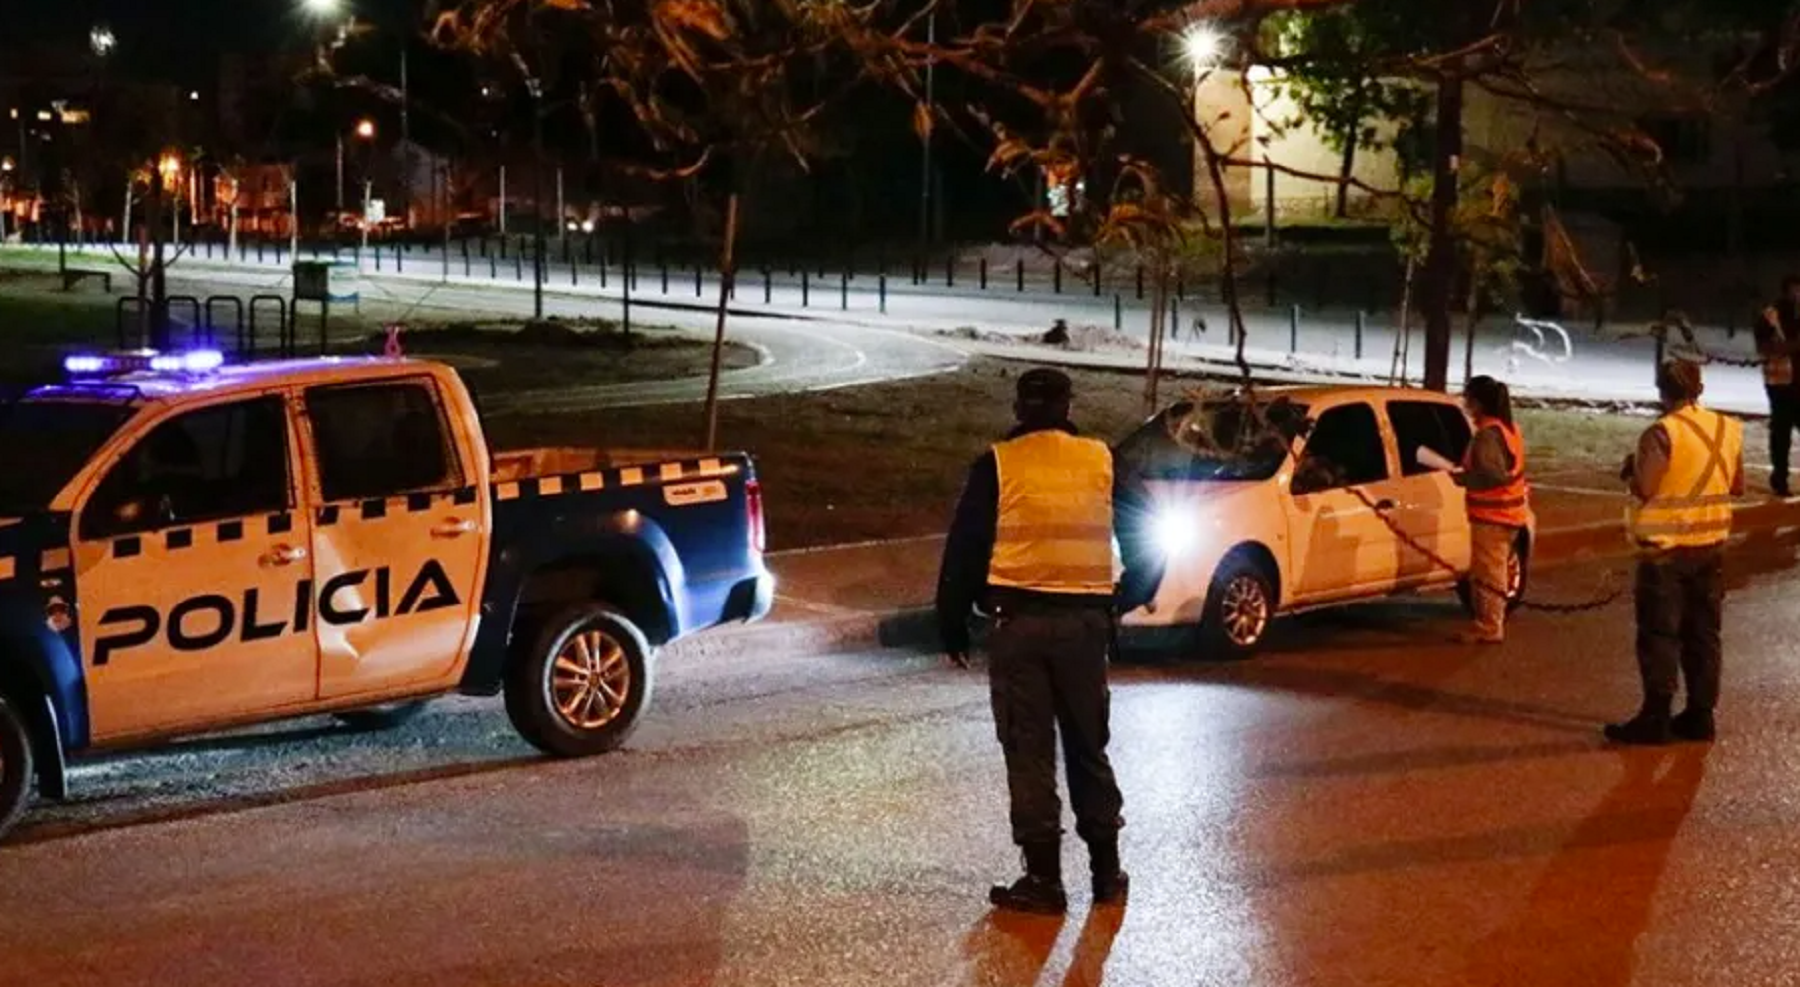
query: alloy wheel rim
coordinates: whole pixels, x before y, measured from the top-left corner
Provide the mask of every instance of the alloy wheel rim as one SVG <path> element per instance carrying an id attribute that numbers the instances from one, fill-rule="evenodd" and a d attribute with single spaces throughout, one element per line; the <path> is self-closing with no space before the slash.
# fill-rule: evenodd
<path id="1" fill-rule="evenodd" d="M 1523 580 L 1523 564 L 1516 552 L 1509 556 L 1507 567 L 1506 579 L 1507 599 L 1516 599 L 1521 595 Z"/>
<path id="2" fill-rule="evenodd" d="M 1221 607 L 1221 619 L 1228 638 L 1237 646 L 1250 646 L 1260 640 L 1268 624 L 1269 612 L 1267 594 L 1261 580 L 1248 574 L 1237 576 L 1227 585 Z"/>
<path id="3" fill-rule="evenodd" d="M 624 647 L 613 637 L 601 629 L 587 628 L 570 635 L 551 664 L 548 685 L 553 707 L 567 726 L 579 731 L 597 730 L 614 721 L 623 713 L 632 690 L 632 672 Z"/>

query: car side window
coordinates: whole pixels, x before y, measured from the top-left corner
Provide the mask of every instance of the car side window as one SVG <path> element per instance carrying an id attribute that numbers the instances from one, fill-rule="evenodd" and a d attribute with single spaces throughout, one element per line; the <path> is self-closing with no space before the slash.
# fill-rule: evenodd
<path id="1" fill-rule="evenodd" d="M 1373 408 L 1366 403 L 1341 406 L 1322 413 L 1312 428 L 1292 486 L 1294 494 L 1305 494 L 1381 481 L 1388 477 L 1386 449 Z"/>
<path id="2" fill-rule="evenodd" d="M 292 507 L 285 404 L 281 397 L 273 396 L 200 409 L 176 416 L 158 425 L 115 464 L 95 490 L 82 514 L 81 531 L 83 539 L 111 538 L 178 526 L 285 511 Z"/>
<path id="3" fill-rule="evenodd" d="M 1417 450 L 1423 446 L 1452 463 L 1461 463 L 1471 437 L 1471 429 L 1465 416 L 1457 407 L 1439 402 L 1393 401 L 1387 404 L 1388 415 L 1399 445 L 1403 475 L 1413 476 L 1431 473 L 1433 469 L 1418 462 Z"/>
<path id="4" fill-rule="evenodd" d="M 461 476 L 452 451 L 448 429 L 433 387 L 426 380 L 391 383 L 318 387 L 306 392 L 306 407 L 316 450 L 323 496 L 328 502 L 371 499 L 456 486 Z"/>

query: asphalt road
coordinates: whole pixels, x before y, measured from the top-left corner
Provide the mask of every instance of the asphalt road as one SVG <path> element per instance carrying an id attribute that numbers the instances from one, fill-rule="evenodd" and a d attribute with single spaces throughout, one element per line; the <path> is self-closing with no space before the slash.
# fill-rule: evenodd
<path id="1" fill-rule="evenodd" d="M 40 812 L 0 855 L 0 985 L 177 984 L 413 985 L 1286 984 L 1794 984 L 1800 916 L 1800 800 L 1793 730 L 1800 717 L 1800 669 L 1792 660 L 1795 540 L 1766 539 L 1734 555 L 1723 736 L 1717 744 L 1625 753 L 1601 747 L 1597 726 L 1635 705 L 1628 603 L 1577 617 L 1522 616 L 1505 648 L 1477 651 L 1443 644 L 1457 619 L 1443 601 L 1410 601 L 1300 619 L 1279 632 L 1272 652 L 1249 663 L 1123 667 L 1115 675 L 1114 753 L 1128 801 L 1124 853 L 1136 882 L 1124 913 L 1090 912 L 1078 880 L 1068 921 L 990 917 L 984 886 L 1011 871 L 1000 766 L 982 676 L 895 653 L 802 659 L 760 653 L 665 668 L 657 707 L 628 752 L 592 761 L 552 763 L 532 758 L 492 705 L 457 700 L 394 734 L 354 735 L 314 722 L 86 766 L 76 804 Z M 1544 573 L 1543 598 L 1586 597 L 1616 564 Z"/>

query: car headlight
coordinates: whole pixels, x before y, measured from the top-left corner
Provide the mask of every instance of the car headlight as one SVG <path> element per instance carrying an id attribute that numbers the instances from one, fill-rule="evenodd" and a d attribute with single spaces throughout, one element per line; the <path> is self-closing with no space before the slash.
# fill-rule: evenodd
<path id="1" fill-rule="evenodd" d="M 1156 514 L 1153 524 L 1153 535 L 1156 544 L 1167 557 L 1173 558 L 1182 556 L 1193 550 L 1199 543 L 1201 535 L 1200 523 L 1191 509 L 1165 508 Z"/>

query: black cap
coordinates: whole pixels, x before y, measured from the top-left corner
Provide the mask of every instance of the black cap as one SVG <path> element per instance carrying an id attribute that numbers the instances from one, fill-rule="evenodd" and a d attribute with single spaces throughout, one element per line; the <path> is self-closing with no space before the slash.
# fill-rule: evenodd
<path id="1" fill-rule="evenodd" d="M 1072 395 L 1072 380 L 1058 369 L 1038 368 L 1025 372 L 1019 379 L 1017 385 L 1017 399 L 1021 404 L 1044 406 L 1064 405 L 1070 402 Z"/>

